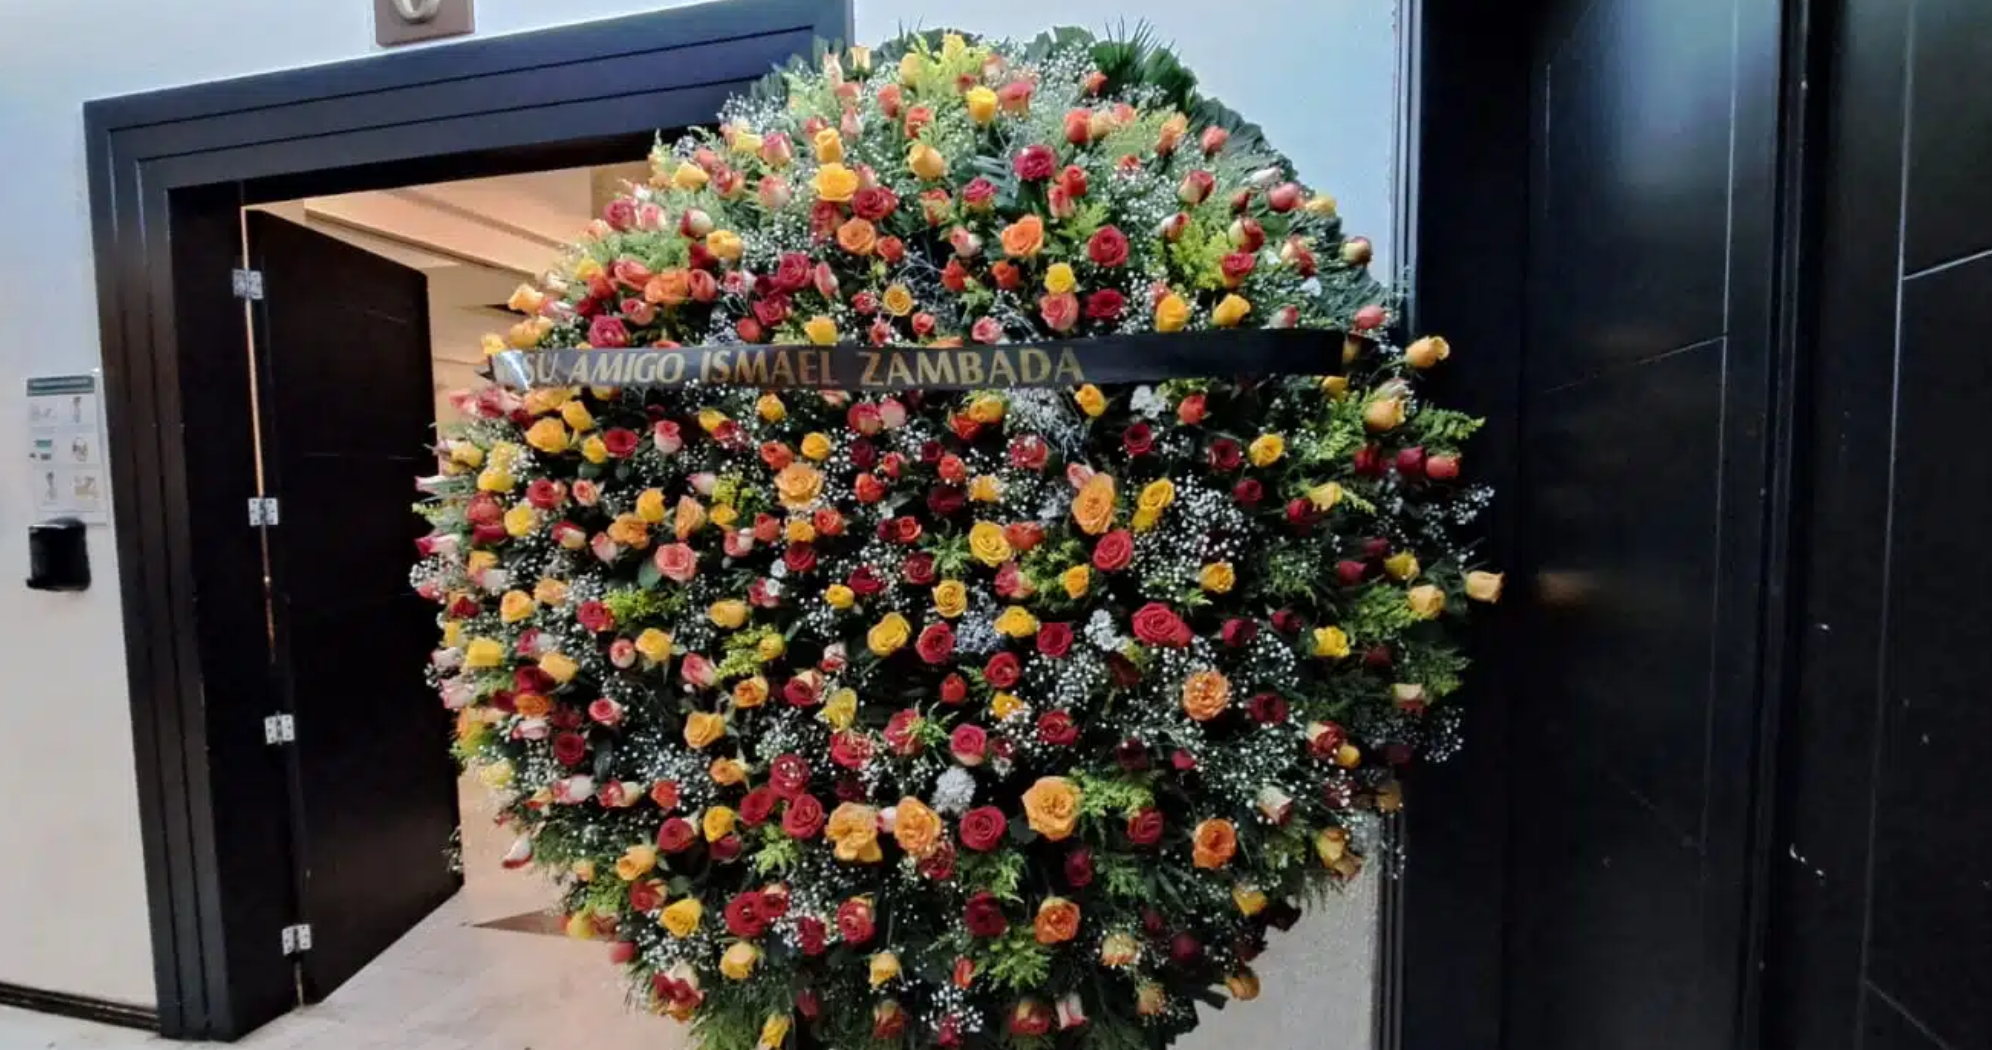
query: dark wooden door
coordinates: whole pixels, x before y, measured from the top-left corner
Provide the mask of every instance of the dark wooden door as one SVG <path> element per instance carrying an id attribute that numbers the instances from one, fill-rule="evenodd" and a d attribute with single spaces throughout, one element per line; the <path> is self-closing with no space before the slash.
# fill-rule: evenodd
<path id="1" fill-rule="evenodd" d="M 426 278 L 424 274 L 269 214 L 252 212 L 247 216 L 251 261 L 264 277 L 256 327 L 266 490 L 279 498 L 280 524 L 269 530 L 272 606 L 280 684 L 294 719 L 294 837 L 301 919 L 311 925 L 314 945 L 300 957 L 306 1000 L 322 999 L 458 889 L 446 855 L 457 818 L 447 720 L 421 673 L 434 633 L 433 610 L 412 593 L 408 579 L 413 539 L 424 530 L 412 512 L 412 480 L 430 465 L 423 454 L 434 420 Z"/>
<path id="2" fill-rule="evenodd" d="M 1992 1046 L 1992 804 L 1984 787 L 1992 762 L 1992 567 L 1984 541 L 1992 482 L 1983 436 L 1992 412 L 1992 359 L 1983 346 L 1992 318 L 1992 7 L 1982 0 L 1836 0 L 1814 4 L 1827 21 L 1826 147 L 1819 186 L 1818 313 L 1808 392 L 1812 454 L 1800 546 L 1804 559 L 1798 686 L 1783 723 L 1782 820 L 1775 840 L 1764 1046 L 1777 1050 L 1962 1050 Z"/>

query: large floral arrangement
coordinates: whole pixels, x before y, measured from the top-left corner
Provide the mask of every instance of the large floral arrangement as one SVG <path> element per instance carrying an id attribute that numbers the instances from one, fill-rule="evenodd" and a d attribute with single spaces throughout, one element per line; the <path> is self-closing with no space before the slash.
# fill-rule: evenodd
<path id="1" fill-rule="evenodd" d="M 769 1049 L 803 1037 L 830 1046 L 1163 1046 L 1196 1024 L 1195 1003 L 1257 994 L 1250 960 L 1307 899 L 1356 875 L 1376 812 L 1396 805 L 1395 768 L 1447 740 L 1445 704 L 1465 665 L 1445 626 L 1500 587 L 1450 536 L 1486 498 L 1456 481 L 1471 420 L 1414 398 L 1414 375 L 1447 357 L 1441 339 L 1395 349 L 1365 241 L 1343 237 L 1332 199 L 1305 190 L 1253 129 L 1205 99 L 1165 50 L 1062 31 L 1025 46 L 932 34 L 826 56 L 725 107 L 721 128 L 657 149 L 652 182 L 611 203 L 566 263 L 512 301 L 528 317 L 489 349 L 785 343 L 961 346 L 1122 334 L 1297 326 L 1338 332 L 1282 379 L 1177 378 L 1138 386 L 851 393 L 700 383 L 664 389 L 483 389 L 459 401 L 472 420 L 444 439 L 416 585 L 444 606 L 431 676 L 457 717 L 458 746 L 522 832 L 510 861 L 539 864 L 563 884 L 571 933 L 606 938 L 646 1006 L 692 1022 L 711 1050 Z"/>

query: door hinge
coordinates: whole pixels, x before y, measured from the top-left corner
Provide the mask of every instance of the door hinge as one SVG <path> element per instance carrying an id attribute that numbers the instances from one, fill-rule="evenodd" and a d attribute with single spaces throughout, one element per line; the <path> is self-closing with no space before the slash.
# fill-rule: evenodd
<path id="1" fill-rule="evenodd" d="M 310 951 L 313 945 L 312 936 L 312 928 L 310 924 L 298 924 L 284 927 L 281 933 L 283 954 L 288 957 Z"/>
<path id="2" fill-rule="evenodd" d="M 296 742 L 295 718 L 290 714 L 276 714 L 264 718 L 264 732 L 266 744 L 273 745 Z"/>
<path id="3" fill-rule="evenodd" d="M 243 300 L 258 301 L 264 299 L 264 279 L 260 270 L 239 268 L 231 271 L 231 286 L 234 297 Z"/>
<path id="4" fill-rule="evenodd" d="M 280 521 L 279 500 L 274 497 L 250 497 L 247 502 L 249 523 L 253 527 L 276 526 Z"/>

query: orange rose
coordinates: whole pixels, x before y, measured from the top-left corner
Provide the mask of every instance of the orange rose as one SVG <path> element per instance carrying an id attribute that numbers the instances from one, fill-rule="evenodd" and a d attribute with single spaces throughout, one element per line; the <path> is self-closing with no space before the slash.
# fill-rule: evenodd
<path id="1" fill-rule="evenodd" d="M 1182 692 L 1182 705 L 1189 717 L 1200 722 L 1208 721 L 1220 715 L 1229 705 L 1231 688 L 1228 680 L 1222 673 L 1212 670 L 1204 670 L 1189 675 L 1184 684 Z"/>
<path id="2" fill-rule="evenodd" d="M 834 855 L 844 862 L 875 863 L 883 859 L 877 840 L 877 812 L 871 807 L 846 801 L 833 811 L 824 829 L 824 835 L 835 843 Z"/>
<path id="3" fill-rule="evenodd" d="M 1230 821 L 1222 819 L 1207 819 L 1196 826 L 1193 835 L 1193 858 L 1196 867 L 1208 869 L 1221 868 L 1230 862 L 1237 849 L 1235 828 Z"/>
<path id="4" fill-rule="evenodd" d="M 898 804 L 895 810 L 893 834 L 900 847 L 913 857 L 926 857 L 938 847 L 943 827 L 941 819 L 937 813 L 917 798 L 905 797 Z"/>
<path id="5" fill-rule="evenodd" d="M 1029 826 L 1050 841 L 1061 841 L 1071 836 L 1076 827 L 1081 792 L 1068 780 L 1061 777 L 1045 777 L 1038 779 L 1024 795 L 1022 800 Z"/>
<path id="6" fill-rule="evenodd" d="M 516 696 L 514 702 L 516 714 L 525 718 L 542 718 L 550 714 L 552 704 L 548 697 L 535 693 L 521 693 Z"/>
<path id="7" fill-rule="evenodd" d="M 1080 921 L 1080 909 L 1076 903 L 1060 897 L 1049 897 L 1042 902 L 1037 912 L 1034 923 L 1035 940 L 1042 945 L 1051 945 L 1071 941 L 1076 937 Z"/>
<path id="8" fill-rule="evenodd" d="M 1072 501 L 1072 512 L 1075 520 L 1083 531 L 1090 535 L 1100 535 L 1107 531 L 1114 513 L 1116 497 L 1114 479 L 1108 474 L 1096 473 L 1084 483 Z"/>
<path id="9" fill-rule="evenodd" d="M 774 482 L 783 504 L 791 508 L 804 507 L 816 500 L 822 490 L 823 476 L 819 471 L 801 462 L 790 463 L 776 474 Z"/>
<path id="10" fill-rule="evenodd" d="M 644 298 L 649 302 L 675 308 L 687 301 L 690 296 L 689 271 L 682 269 L 670 269 L 654 274 L 644 287 Z"/>
<path id="11" fill-rule="evenodd" d="M 871 222 L 859 217 L 854 217 L 839 225 L 836 235 L 839 246 L 849 253 L 856 255 L 868 255 L 873 252 L 877 239 L 876 229 Z"/>
<path id="12" fill-rule="evenodd" d="M 1000 239 L 1006 254 L 1012 257 L 1030 258 L 1036 256 L 1043 247 L 1045 229 L 1041 219 L 1034 215 L 1028 215 L 1000 231 Z"/>

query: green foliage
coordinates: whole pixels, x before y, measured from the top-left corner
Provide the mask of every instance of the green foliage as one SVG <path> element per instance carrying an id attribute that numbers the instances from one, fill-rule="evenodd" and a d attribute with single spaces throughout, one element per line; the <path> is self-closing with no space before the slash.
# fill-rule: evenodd
<path id="1" fill-rule="evenodd" d="M 1449 646 L 1407 646 L 1397 662 L 1400 680 L 1422 684 L 1430 698 L 1436 699 L 1456 692 L 1462 683 L 1462 677 L 1471 662 L 1464 654 Z"/>
<path id="2" fill-rule="evenodd" d="M 1123 900 L 1140 901 L 1152 897 L 1154 890 L 1153 882 L 1139 862 L 1124 856 L 1101 854 L 1095 858 L 1096 872 L 1106 887 L 1109 895 Z"/>
<path id="3" fill-rule="evenodd" d="M 761 844 L 752 855 L 752 863 L 757 873 L 763 875 L 787 872 L 802 859 L 802 846 L 800 842 L 783 833 L 778 825 L 771 823 L 761 827 Z"/>
<path id="4" fill-rule="evenodd" d="M 978 976 L 986 975 L 992 982 L 1019 991 L 1032 990 L 1045 982 L 1049 975 L 1052 956 L 1048 947 L 1037 943 L 1032 928 L 1027 924 L 1014 925 L 1002 936 L 985 942 L 980 957 L 976 959 Z"/>
<path id="5" fill-rule="evenodd" d="M 1428 450 L 1457 450 L 1484 425 L 1485 420 L 1459 411 L 1425 406 L 1415 414 L 1409 422 L 1409 429 Z"/>
<path id="6" fill-rule="evenodd" d="M 1074 774 L 1073 778 L 1081 793 L 1079 812 L 1082 817 L 1099 817 L 1114 816 L 1125 818 L 1154 804 L 1153 775 L 1098 775 L 1081 771 Z"/>
<path id="7" fill-rule="evenodd" d="M 674 588 L 669 590 L 631 589 L 618 589 L 607 592 L 601 600 L 614 616 L 618 624 L 627 626 L 663 620 L 676 615 L 683 610 L 687 600 L 685 592 Z"/>
<path id="8" fill-rule="evenodd" d="M 987 854 L 963 854 L 957 861 L 961 876 L 967 885 L 984 889 L 1001 899 L 1012 902 L 1021 901 L 1022 881 L 1026 871 L 1026 859 L 1022 853 L 1012 850 L 1000 850 Z"/>
<path id="9" fill-rule="evenodd" d="M 1362 589 L 1340 624 L 1352 639 L 1368 641 L 1392 637 L 1420 621 L 1410 607 L 1404 590 L 1392 584 L 1379 582 Z"/>

